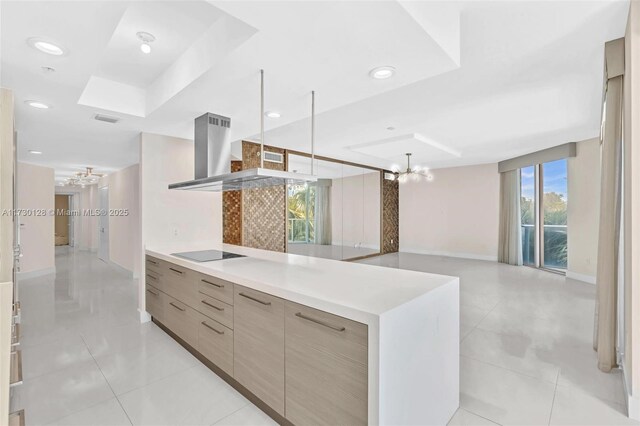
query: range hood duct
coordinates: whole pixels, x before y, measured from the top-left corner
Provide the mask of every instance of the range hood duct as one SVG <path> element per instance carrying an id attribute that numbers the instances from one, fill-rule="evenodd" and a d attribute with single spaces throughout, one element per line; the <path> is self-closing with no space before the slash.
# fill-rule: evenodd
<path id="1" fill-rule="evenodd" d="M 316 176 L 264 168 L 264 83 L 263 72 L 261 69 L 261 148 L 260 152 L 261 158 L 260 167 L 236 172 L 230 172 L 231 158 L 230 133 L 231 119 L 217 114 L 207 113 L 195 119 L 195 132 L 194 136 L 195 148 L 195 161 L 194 180 L 170 184 L 169 189 L 217 192 L 259 188 L 292 184 L 304 184 L 318 181 Z M 313 149 L 313 136 L 315 121 L 313 105 L 315 96 L 312 96 L 312 151 Z M 313 152 L 311 170 L 313 175 Z"/>

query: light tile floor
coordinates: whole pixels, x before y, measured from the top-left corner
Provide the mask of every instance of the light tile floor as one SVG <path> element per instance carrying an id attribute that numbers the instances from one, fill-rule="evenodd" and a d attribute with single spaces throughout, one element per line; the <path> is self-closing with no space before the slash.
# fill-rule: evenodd
<path id="1" fill-rule="evenodd" d="M 136 282 L 121 271 L 101 261 L 93 254 L 58 248 L 56 252 L 57 274 L 21 281 L 20 291 L 22 310 L 22 342 L 25 382 L 12 396 L 12 409 L 25 408 L 27 424 L 32 425 L 251 425 L 274 424 L 269 418 L 209 370 L 152 323 L 139 324 Z M 595 287 L 545 272 L 485 262 L 402 253 L 367 259 L 363 263 L 461 276 L 461 406 L 450 425 L 532 424 L 635 424 L 624 416 L 624 403 L 620 373 L 604 374 L 597 370 L 591 344 L 594 296 Z"/>
<path id="2" fill-rule="evenodd" d="M 461 383 L 460 408 L 449 424 L 454 425 L 513 424 L 554 425 L 617 425 L 638 424 L 626 418 L 621 371 L 608 374 L 598 371 L 592 344 L 595 286 L 566 278 L 560 275 L 525 267 L 516 267 L 490 262 L 403 253 L 397 253 L 364 260 L 359 263 L 460 276 L 461 342 L 460 353 Z"/>

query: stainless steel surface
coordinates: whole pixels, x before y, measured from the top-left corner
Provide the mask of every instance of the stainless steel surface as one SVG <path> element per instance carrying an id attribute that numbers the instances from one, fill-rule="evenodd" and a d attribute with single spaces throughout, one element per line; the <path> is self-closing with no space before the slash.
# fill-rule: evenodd
<path id="1" fill-rule="evenodd" d="M 178 257 L 198 262 L 205 262 L 245 257 L 244 255 L 237 254 L 235 253 L 217 250 L 200 250 L 198 251 L 184 252 L 176 253 L 172 253 L 172 255 Z M 207 283 L 220 287 L 222 286 L 217 285 L 203 279 L 201 280 Z"/>
<path id="2" fill-rule="evenodd" d="M 207 113 L 195 119 L 195 137 L 194 141 L 195 145 L 195 179 L 205 178 L 230 173 L 230 168 L 231 149 L 230 138 L 230 118 L 215 114 Z"/>
<path id="3" fill-rule="evenodd" d="M 314 165 L 315 155 L 314 151 L 315 135 L 315 91 L 311 91 L 311 96 L 312 100 L 311 105 L 311 167 L 310 172 L 311 170 L 311 175 L 314 175 Z"/>
<path id="4" fill-rule="evenodd" d="M 260 90 L 260 103 L 261 101 L 260 110 L 260 157 L 261 159 L 260 164 L 260 168 L 264 168 L 264 112 L 265 114 L 264 107 L 264 71 L 262 68 L 260 71 L 260 79 L 261 85 Z"/>
<path id="5" fill-rule="evenodd" d="M 213 331 L 219 334 L 224 334 L 224 331 L 220 331 L 206 323 L 206 321 L 202 321 L 201 324 Z"/>
<path id="6" fill-rule="evenodd" d="M 261 168 L 256 168 L 212 177 L 183 182 L 168 185 L 169 189 L 192 190 L 218 192 L 239 190 L 282 185 L 311 183 L 318 181 L 315 176 L 303 174 L 273 170 L 269 170 Z"/>
<path id="7" fill-rule="evenodd" d="M 301 184 L 315 182 L 316 178 L 312 176 L 277 170 L 268 170 L 264 168 L 264 71 L 260 69 L 260 79 L 261 83 L 260 94 L 260 164 L 259 168 L 230 173 L 231 159 L 230 130 L 230 118 L 210 113 L 206 113 L 195 120 L 195 161 L 194 180 L 177 183 L 169 185 L 169 189 L 192 190 L 218 192 L 293 184 Z"/>
<path id="8" fill-rule="evenodd" d="M 327 327 L 336 331 L 342 332 L 346 330 L 346 328 L 345 327 L 335 326 L 321 320 L 306 316 L 300 312 L 299 312 L 295 314 L 295 316 L 308 321 Z"/>
<path id="9" fill-rule="evenodd" d="M 241 292 L 239 295 L 246 298 L 256 302 L 262 304 L 266 306 L 271 305 L 271 302 L 267 302 Z"/>

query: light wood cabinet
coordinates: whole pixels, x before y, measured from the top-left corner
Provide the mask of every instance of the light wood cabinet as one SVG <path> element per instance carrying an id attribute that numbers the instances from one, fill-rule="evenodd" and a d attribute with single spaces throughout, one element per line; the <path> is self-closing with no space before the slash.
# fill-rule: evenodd
<path id="1" fill-rule="evenodd" d="M 284 300 L 273 296 L 237 285 L 235 285 L 234 298 L 234 378 L 240 383 L 277 412 L 284 416 L 284 371 L 285 367 L 284 348 Z"/>
<path id="2" fill-rule="evenodd" d="M 198 329 L 200 321 L 200 314 L 196 311 L 187 305 L 170 296 L 165 295 L 164 300 L 164 316 L 165 320 L 164 325 L 191 346 L 196 348 L 198 343 Z"/>
<path id="3" fill-rule="evenodd" d="M 367 425 L 368 353 L 367 338 L 367 326 L 341 317 L 291 302 L 287 301 L 285 305 L 285 315 L 286 399 L 286 418 L 294 424 L 305 425 Z"/>
<path id="4" fill-rule="evenodd" d="M 178 265 L 147 257 L 146 302 L 147 310 L 154 318 L 227 374 L 261 400 L 278 414 L 297 425 L 351 425 L 368 424 L 368 330 L 366 325 L 220 279 L 203 274 Z"/>
<path id="5" fill-rule="evenodd" d="M 199 302 L 196 308 L 199 312 L 231 329 L 234 329 L 233 320 L 233 306 L 225 303 L 201 293 L 200 293 L 198 298 Z"/>
<path id="6" fill-rule="evenodd" d="M 196 277 L 198 291 L 203 294 L 207 295 L 230 305 L 234 305 L 234 283 L 214 277 L 202 274 L 197 274 Z"/>
<path id="7" fill-rule="evenodd" d="M 163 293 L 157 288 L 151 285 L 146 284 L 146 309 L 148 313 L 158 320 L 162 322 L 164 321 L 164 308 Z"/>
<path id="8" fill-rule="evenodd" d="M 234 345 L 234 334 L 232 330 L 213 320 L 201 314 L 200 319 L 200 323 L 198 327 L 198 351 L 209 360 L 228 374 L 233 377 L 234 373 L 233 351 Z"/>

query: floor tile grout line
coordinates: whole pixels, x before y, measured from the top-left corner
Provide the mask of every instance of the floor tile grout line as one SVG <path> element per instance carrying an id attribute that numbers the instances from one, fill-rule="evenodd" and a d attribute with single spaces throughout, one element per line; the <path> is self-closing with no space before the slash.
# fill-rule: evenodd
<path id="1" fill-rule="evenodd" d="M 552 416 L 554 407 L 555 405 L 555 401 L 557 393 L 558 386 L 557 381 L 554 389 L 554 393 L 552 401 L 549 415 L 549 419 L 547 424 L 550 425 L 551 423 Z M 559 372 L 558 375 L 559 377 Z"/>
<path id="2" fill-rule="evenodd" d="M 550 385 L 557 385 L 554 382 L 537 377 L 532 376 L 528 374 L 498 365 L 466 355 L 460 355 L 460 357 L 469 359 L 487 365 L 497 368 L 503 369 L 504 370 L 518 375 L 524 377 L 537 380 Z"/>
<path id="3" fill-rule="evenodd" d="M 159 382 L 179 374 L 184 373 L 189 370 L 196 368 L 198 366 L 197 364 L 188 367 L 179 371 L 171 373 L 168 375 L 163 377 L 144 384 L 133 389 L 128 390 L 115 396 L 118 398 L 121 397 L 130 393 L 141 389 L 150 385 L 155 384 Z"/>
<path id="4" fill-rule="evenodd" d="M 490 362 L 484 360 L 478 359 L 472 356 L 462 354 L 459 356 L 469 359 L 488 365 L 506 370 L 528 378 L 539 380 L 546 383 L 556 385 L 557 383 L 557 376 L 556 381 L 552 381 L 531 375 L 520 371 Z M 556 372 L 556 377 L 558 374 Z"/>
<path id="5" fill-rule="evenodd" d="M 500 299 L 472 328 L 465 336 L 464 338 L 460 340 L 460 346 L 463 342 L 463 341 L 467 339 L 469 335 L 475 331 L 480 323 L 501 303 Z M 460 307 L 462 306 L 461 304 Z"/>
<path id="6" fill-rule="evenodd" d="M 494 424 L 499 426 L 503 426 L 503 424 L 491 419 L 477 413 L 467 408 L 464 408 L 459 406 L 458 410 L 463 410 L 475 415 Z"/>
<path id="7" fill-rule="evenodd" d="M 242 407 L 241 407 L 229 414 L 224 416 L 213 423 L 209 426 L 214 426 L 219 423 L 233 415 L 242 410 L 248 407 L 251 403 L 248 401 L 246 401 L 250 404 L 246 404 Z"/>
<path id="8" fill-rule="evenodd" d="M 112 393 L 114 397 L 123 411 L 128 420 L 131 426 L 133 423 L 130 418 L 129 415 L 123 406 L 108 380 L 101 368 L 99 364 L 93 355 L 90 351 L 86 342 L 84 339 L 84 336 L 80 335 L 87 348 L 98 369 L 100 372 Z"/>

